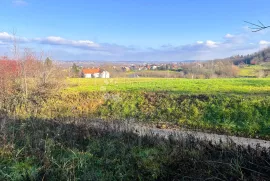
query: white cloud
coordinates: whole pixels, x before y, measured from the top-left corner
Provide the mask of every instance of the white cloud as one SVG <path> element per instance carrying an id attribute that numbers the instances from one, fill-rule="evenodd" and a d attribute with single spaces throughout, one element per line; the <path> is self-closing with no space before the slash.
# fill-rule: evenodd
<path id="1" fill-rule="evenodd" d="M 270 43 L 269 41 L 262 40 L 258 43 L 261 45 L 269 45 Z"/>
<path id="2" fill-rule="evenodd" d="M 99 44 L 92 42 L 94 41 L 86 40 L 69 40 L 61 37 L 53 36 L 48 36 L 50 37 L 42 38 L 38 38 L 34 39 L 34 40 L 39 42 L 43 44 L 58 45 L 62 45 L 74 47 L 83 48 L 96 48 L 100 47 Z"/>
<path id="3" fill-rule="evenodd" d="M 16 40 L 17 41 L 21 43 L 24 43 L 29 41 L 28 39 L 24 37 L 20 37 L 12 35 L 6 32 L 0 32 L 0 41 L 5 42 L 10 42 L 14 40 L 15 38 Z"/>
<path id="4" fill-rule="evenodd" d="M 236 36 L 233 35 L 228 33 L 228 34 L 225 35 L 225 38 L 232 38 Z"/>
<path id="5" fill-rule="evenodd" d="M 219 46 L 217 45 L 220 43 L 209 40 L 207 40 L 205 44 L 207 46 L 211 48 L 215 48 Z"/>
<path id="6" fill-rule="evenodd" d="M 145 61 L 177 61 L 190 59 L 195 60 L 203 60 L 228 57 L 235 54 L 241 54 L 252 53 L 263 47 L 270 45 L 270 42 L 263 40 L 258 43 L 252 44 L 249 42 L 258 42 L 258 39 L 251 38 L 245 34 L 228 34 L 220 37 L 220 40 L 201 40 L 185 45 L 176 45 L 166 44 L 158 48 L 142 49 L 130 46 L 123 46 L 115 44 L 103 43 L 99 43 L 88 40 L 80 40 L 68 39 L 58 36 L 52 36 L 28 39 L 15 36 L 19 42 L 26 43 L 33 47 L 37 45 L 52 45 L 40 47 L 46 49 L 49 51 L 53 51 L 55 55 L 61 59 L 61 55 L 65 60 L 67 55 L 71 55 L 70 59 L 77 57 L 81 59 L 89 59 L 104 60 L 120 60 L 124 61 L 129 60 L 134 61 L 138 60 Z M 6 32 L 0 32 L 0 45 L 10 43 L 14 39 L 13 35 Z"/>
<path id="7" fill-rule="evenodd" d="M 210 40 L 206 40 L 208 41 L 203 42 L 205 41 L 198 41 L 194 44 L 190 45 L 188 45 L 189 48 L 196 47 L 200 49 L 209 48 L 214 48 L 219 47 L 217 46 L 221 43 Z"/>
<path id="8" fill-rule="evenodd" d="M 12 40 L 14 36 L 9 34 L 6 32 L 0 32 L 0 40 L 4 40 L 9 41 L 7 40 Z"/>
<path id="9" fill-rule="evenodd" d="M 32 39 L 32 41 L 38 43 L 48 45 L 54 45 L 63 46 L 71 48 L 75 48 L 83 50 L 91 51 L 92 52 L 99 53 L 105 54 L 103 53 L 110 54 L 122 54 L 130 51 L 134 51 L 135 49 L 134 47 L 124 46 L 119 45 L 115 44 L 104 43 L 100 44 L 89 40 L 75 40 L 67 39 L 57 36 L 48 36 L 50 37 L 42 38 L 36 38 Z"/>
<path id="10" fill-rule="evenodd" d="M 12 3 L 17 6 L 24 6 L 28 4 L 26 1 L 22 0 L 13 0 Z"/>
<path id="11" fill-rule="evenodd" d="M 247 34 L 235 34 L 237 35 L 229 34 L 229 33 L 225 35 L 224 38 L 223 44 L 227 44 L 227 46 L 231 46 L 232 45 L 234 46 L 236 44 L 242 44 L 246 42 L 247 42 L 250 37 L 250 36 L 245 35 Z"/>

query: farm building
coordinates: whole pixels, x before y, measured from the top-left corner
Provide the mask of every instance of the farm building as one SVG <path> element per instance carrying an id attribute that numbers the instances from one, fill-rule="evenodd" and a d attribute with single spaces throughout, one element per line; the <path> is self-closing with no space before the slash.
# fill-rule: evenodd
<path id="1" fill-rule="evenodd" d="M 110 73 L 107 71 L 102 71 L 100 74 L 100 78 L 110 78 Z"/>
<path id="2" fill-rule="evenodd" d="M 110 73 L 107 71 L 103 71 L 99 68 L 93 69 L 86 68 L 82 69 L 82 76 L 85 78 L 110 78 Z"/>

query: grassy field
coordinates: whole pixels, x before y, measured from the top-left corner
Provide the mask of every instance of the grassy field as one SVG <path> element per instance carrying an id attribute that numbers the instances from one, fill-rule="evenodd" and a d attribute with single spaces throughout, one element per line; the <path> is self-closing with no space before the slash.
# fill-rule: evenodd
<path id="1" fill-rule="evenodd" d="M 106 79 L 92 79 L 74 78 L 72 79 L 67 79 L 68 88 L 65 89 L 66 92 L 78 92 L 101 91 L 154 91 L 152 92 L 161 91 L 166 91 L 179 93 L 186 94 L 213 94 L 217 93 L 244 94 L 265 94 L 270 93 L 270 78 L 262 79 L 255 78 L 249 79 L 241 78 L 235 79 L 178 79 L 148 78 L 128 78 Z"/>
<path id="2" fill-rule="evenodd" d="M 250 136 L 254 137 L 257 136 L 269 139 L 270 131 L 270 122 L 269 118 L 270 112 L 270 105 L 268 100 L 270 100 L 270 78 L 245 78 L 223 79 L 172 79 L 150 78 L 108 79 L 66 79 L 68 85 L 61 94 L 66 96 L 64 103 L 53 107 L 63 107 L 70 102 L 70 106 L 62 109 L 66 111 L 61 113 L 64 115 L 69 115 L 68 110 L 76 104 L 78 114 L 85 114 L 106 119 L 127 119 L 134 118 L 139 121 L 148 122 L 166 122 L 175 124 L 180 127 L 197 128 L 220 133 L 226 133 L 234 135 Z"/>
<path id="3" fill-rule="evenodd" d="M 46 92 L 42 92 L 41 97 L 35 91 L 26 102 L 24 101 L 14 104 L 7 104 L 11 107 L 3 107 L 3 111 L 9 110 L 8 115 L 22 119 L 34 117 L 44 119 L 53 119 L 74 117 L 78 119 L 82 118 L 93 119 L 116 120 L 129 120 L 131 119 L 148 124 L 153 124 L 164 123 L 181 128 L 192 129 L 234 135 L 239 135 L 249 137 L 258 137 L 270 140 L 270 78 L 254 78 L 250 79 L 246 78 L 224 79 L 172 79 L 150 78 L 104 79 L 89 79 L 75 78 L 73 79 L 65 79 L 66 85 L 60 91 Z"/>
<path id="4" fill-rule="evenodd" d="M 242 77 L 254 77 L 258 76 L 258 72 L 261 70 L 265 69 L 266 67 L 259 65 L 251 65 L 241 68 L 240 69 L 239 76 Z"/>
<path id="5" fill-rule="evenodd" d="M 125 121 L 130 119 L 150 125 L 163 125 L 174 128 L 189 129 L 270 140 L 270 79 L 176 79 L 142 78 L 118 79 L 65 79 L 66 85 L 61 91 L 44 91 L 38 94 L 34 92 L 26 101 L 16 102 L 13 96 L 9 101 L 14 104 L 0 107 L 0 112 L 7 112 L 8 118 L 0 119 L 0 180 L 195 180 L 199 178 L 203 180 L 269 180 L 269 152 L 261 149 L 256 150 L 243 148 L 230 145 L 221 145 L 215 146 L 211 143 L 199 142 L 191 138 L 177 142 L 172 140 L 160 140 L 155 137 L 140 137 L 130 133 L 107 133 L 87 126 L 89 121 L 100 119 L 107 121 L 114 120 Z"/>

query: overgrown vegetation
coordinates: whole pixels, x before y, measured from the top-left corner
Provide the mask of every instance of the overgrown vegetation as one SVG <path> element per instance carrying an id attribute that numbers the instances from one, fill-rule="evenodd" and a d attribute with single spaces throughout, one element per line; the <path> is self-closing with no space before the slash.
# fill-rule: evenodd
<path id="1" fill-rule="evenodd" d="M 0 180 L 269 180 L 270 170 L 270 159 L 268 150 L 258 148 L 257 150 L 247 149 L 230 145 L 224 145 L 214 146 L 210 143 L 195 141 L 191 136 L 189 139 L 180 141 L 167 140 L 145 137 L 139 137 L 134 134 L 126 133 L 109 132 L 91 129 L 86 123 L 76 124 L 66 123 L 65 120 L 50 120 L 30 119 L 22 121 L 13 121 L 4 119 L 1 123 L 0 146 Z"/>

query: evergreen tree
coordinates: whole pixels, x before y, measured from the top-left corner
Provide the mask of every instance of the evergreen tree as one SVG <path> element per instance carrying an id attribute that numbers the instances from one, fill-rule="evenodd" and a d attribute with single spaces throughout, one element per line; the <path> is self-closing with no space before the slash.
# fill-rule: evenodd
<path id="1" fill-rule="evenodd" d="M 52 61 L 49 57 L 47 57 L 44 63 L 46 68 L 48 68 L 52 67 L 53 62 Z"/>
<path id="2" fill-rule="evenodd" d="M 71 68 L 72 77 L 78 77 L 79 75 L 80 70 L 79 66 L 77 66 L 74 62 Z"/>

